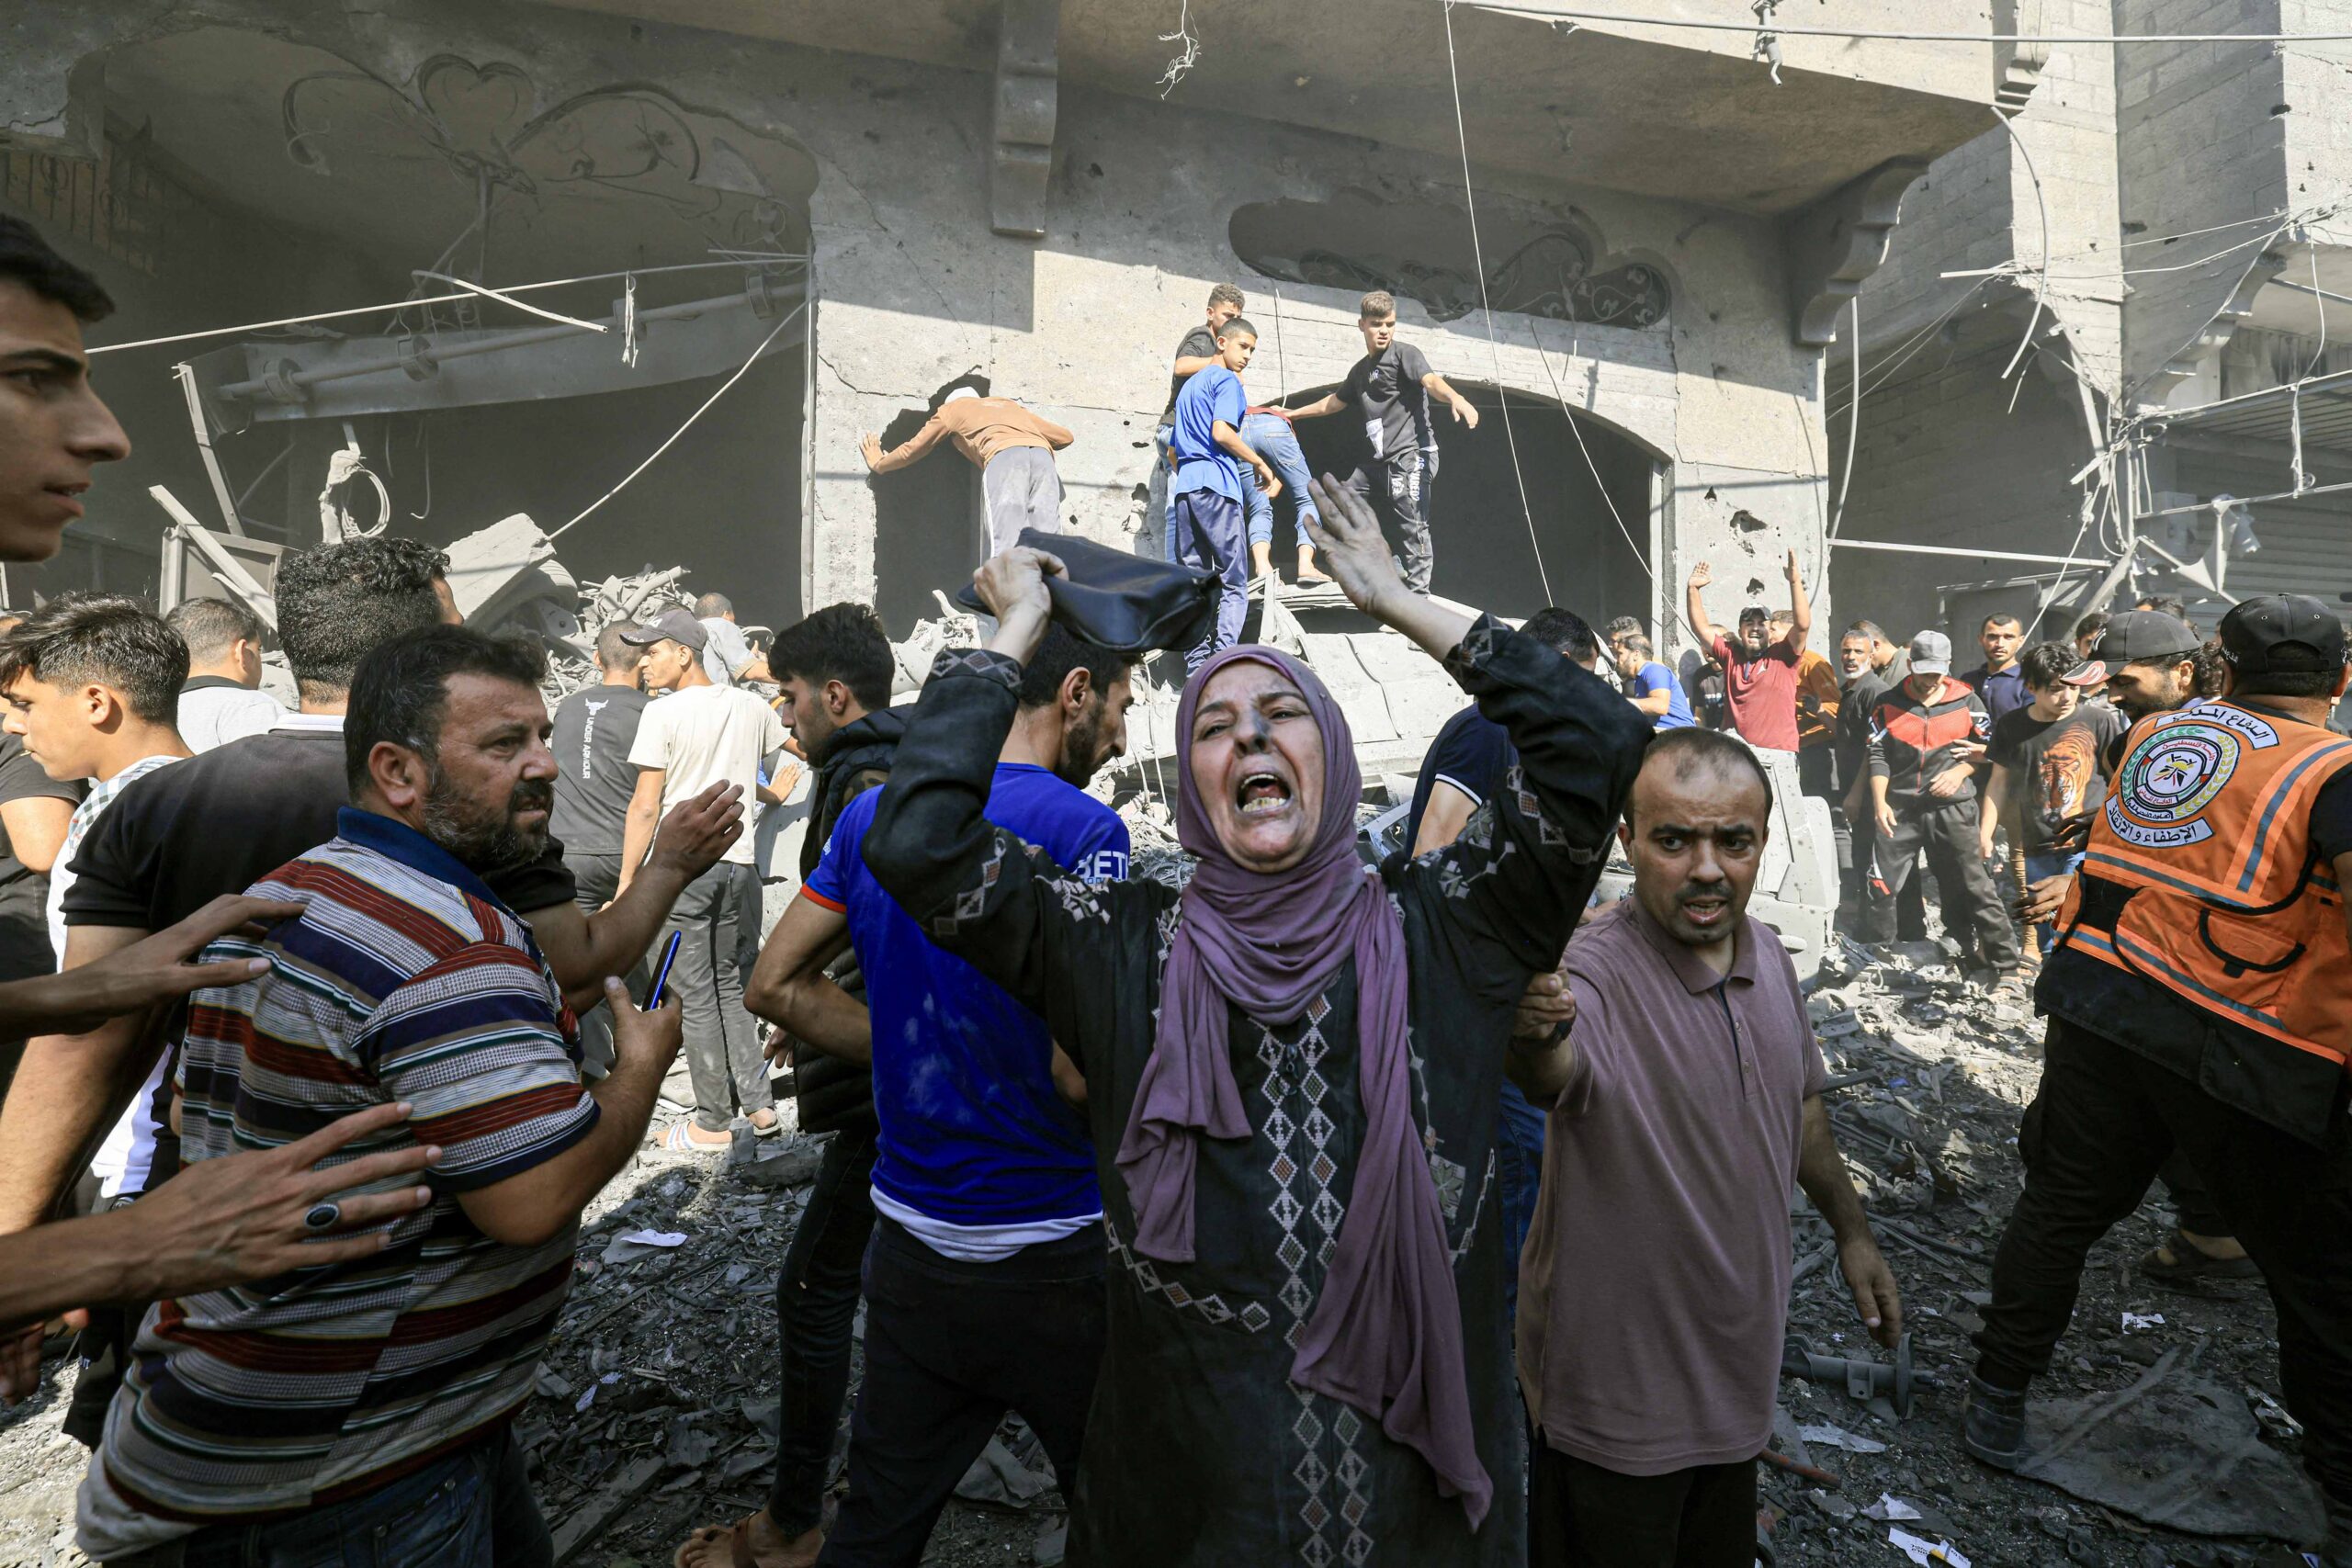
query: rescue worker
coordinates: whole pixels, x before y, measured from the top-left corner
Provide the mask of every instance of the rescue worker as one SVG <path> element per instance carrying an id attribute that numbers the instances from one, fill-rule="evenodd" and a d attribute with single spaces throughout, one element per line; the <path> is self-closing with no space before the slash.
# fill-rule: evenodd
<path id="1" fill-rule="evenodd" d="M 2214 1199 L 2269 1283 L 2279 1324 L 2281 1384 L 2289 1410 L 2305 1426 L 2304 1462 L 2326 1497 L 2330 1529 L 2320 1562 L 2352 1566 L 2352 1129 L 2346 1122 L 2347 1055 L 2352 1055 L 2352 948 L 2342 886 L 2352 874 L 2352 742 L 2323 727 L 2347 682 L 2346 629 L 2318 599 L 2295 594 L 2246 600 L 2222 622 L 2224 694 L 2141 718 L 2129 732 L 2036 993 L 2051 1021 L 2042 1081 L 2019 1132 L 2028 1180 L 2000 1240 L 1963 1416 L 1963 1445 L 1982 1461 L 2009 1470 L 2023 1461 L 2026 1388 L 2047 1366 L 2071 1315 L 2087 1251 L 2137 1205 L 2175 1148 L 2211 1179 Z"/>

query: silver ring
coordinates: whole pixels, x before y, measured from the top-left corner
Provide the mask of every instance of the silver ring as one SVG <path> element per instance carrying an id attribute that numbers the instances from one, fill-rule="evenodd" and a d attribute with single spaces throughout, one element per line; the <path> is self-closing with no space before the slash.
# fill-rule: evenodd
<path id="1" fill-rule="evenodd" d="M 306 1213 L 303 1221 L 305 1226 L 315 1233 L 331 1229 L 339 1223 L 343 1213 L 338 1203 L 326 1201 L 315 1205 Z"/>

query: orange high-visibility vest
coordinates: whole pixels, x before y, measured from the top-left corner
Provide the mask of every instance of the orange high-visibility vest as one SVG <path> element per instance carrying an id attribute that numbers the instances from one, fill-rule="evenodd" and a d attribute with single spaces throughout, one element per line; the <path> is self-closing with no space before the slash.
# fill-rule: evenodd
<path id="1" fill-rule="evenodd" d="M 2070 949 L 2154 982 L 2222 1021 L 2344 1066 L 2352 1055 L 2352 945 L 2333 867 L 2319 863 L 2310 831 L 2310 812 L 2320 788 L 2352 764 L 2352 741 L 2317 726 L 2260 714 L 2227 701 L 2209 700 L 2143 720 L 2131 730 L 2104 807 L 2093 823 L 2086 860 L 2060 916 L 2061 941 Z"/>

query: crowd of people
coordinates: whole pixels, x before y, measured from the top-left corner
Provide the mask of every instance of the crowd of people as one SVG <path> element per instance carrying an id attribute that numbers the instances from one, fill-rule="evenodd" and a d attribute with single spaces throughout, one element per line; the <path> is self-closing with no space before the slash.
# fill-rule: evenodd
<path id="1" fill-rule="evenodd" d="M 2203 638 L 2176 602 L 2086 618 L 2062 641 L 2007 614 L 1982 623 L 1983 666 L 1955 676 L 1949 638 L 1849 622 L 1825 659 L 1794 551 L 1784 604 L 1711 616 L 1707 562 L 1689 576 L 1680 629 L 1548 608 L 1518 626 L 1430 597 L 1433 408 L 1476 411 L 1405 344 L 1386 294 L 1362 300 L 1365 355 L 1336 393 L 1297 408 L 1251 405 L 1240 387 L 1257 336 L 1228 284 L 1178 350 L 1145 536 L 1220 584 L 1174 717 L 1178 860 L 1138 870 L 1125 821 L 1087 786 L 1125 748 L 1137 660 L 1053 619 L 1060 428 L 1004 399 L 948 396 L 880 472 L 949 439 L 984 471 L 984 646 L 944 650 L 915 704 L 892 705 L 893 650 L 870 607 L 821 608 L 762 645 L 718 593 L 601 630 L 594 682 L 547 708 L 541 649 L 459 625 L 437 550 L 382 536 L 286 556 L 268 626 L 242 604 L 67 593 L 0 627 L 0 1036 L 15 1042 L 0 1120 L 0 1396 L 32 1395 L 57 1324 L 79 1335 L 66 1430 L 94 1450 L 76 1504 L 80 1548 L 105 1564 L 552 1563 L 513 1425 L 566 1300 L 584 1210 L 633 1159 L 698 1159 L 792 1125 L 825 1143 L 776 1283 L 780 1441 L 766 1506 L 679 1544 L 680 1568 L 916 1563 L 953 1489 L 1009 1411 L 1027 1420 L 1069 1501 L 1072 1562 L 1745 1565 L 1755 1552 L 1758 1456 L 1771 1435 L 1800 1200 L 1826 1222 L 1860 1325 L 1894 1348 L 1904 1303 L 1830 1131 L 1823 1063 L 1786 949 L 1747 909 L 1788 777 L 1832 811 L 1852 933 L 1868 944 L 1923 937 L 1926 879 L 1964 964 L 2053 1018 L 2047 1070 L 2020 1145 L 2030 1178 L 1997 1254 L 1962 1439 L 1987 1464 L 2022 1461 L 2026 1393 L 2065 1329 L 2086 1251 L 2162 1176 L 2182 1212 L 2151 1273 L 2261 1272 L 2279 1303 L 2286 1394 L 2331 1512 L 2327 1562 L 2352 1563 L 2352 1428 L 2341 1272 L 2352 745 L 2324 726 L 2346 681 L 2345 628 L 2312 599 L 2248 600 Z M 45 559 L 126 436 L 90 385 L 80 330 L 110 308 L 102 289 L 21 225 L 0 220 L 0 558 Z M 1249 580 L 1272 571 L 1270 502 L 1292 491 L 1299 571 L 1440 660 L 1469 698 L 1423 761 L 1400 852 L 1368 863 L 1349 717 L 1305 661 L 1239 639 Z M 752 822 L 805 798 L 799 888 L 763 941 Z M 1346 477 L 1311 478 L 1290 425 L 1347 411 L 1358 421 Z M 863 1364 L 839 1508 L 826 1495 L 863 1303 Z M 657 1130 L 661 1086 L 683 1052 L 692 1109 Z M 1633 867 L 1626 897 L 1597 897 L 1612 845 Z M 262 692 L 265 656 L 283 654 L 295 706 Z M 657 943 L 669 999 L 644 1006 Z"/>

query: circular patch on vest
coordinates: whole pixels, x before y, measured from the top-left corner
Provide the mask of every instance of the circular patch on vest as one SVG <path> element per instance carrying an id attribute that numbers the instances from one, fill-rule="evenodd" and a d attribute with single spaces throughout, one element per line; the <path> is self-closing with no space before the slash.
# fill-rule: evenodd
<path id="1" fill-rule="evenodd" d="M 2165 726 L 2142 739 L 2123 761 L 2111 801 L 2110 823 L 2121 835 L 2137 841 L 2182 842 L 2181 827 L 2198 818 L 2228 783 L 2243 752 L 2244 739 L 2227 728 L 2192 720 Z"/>

